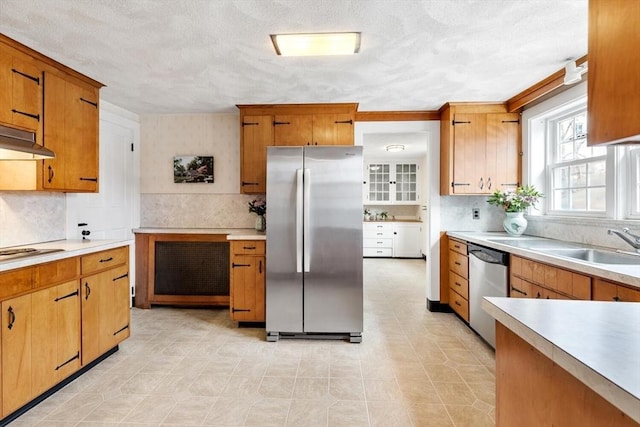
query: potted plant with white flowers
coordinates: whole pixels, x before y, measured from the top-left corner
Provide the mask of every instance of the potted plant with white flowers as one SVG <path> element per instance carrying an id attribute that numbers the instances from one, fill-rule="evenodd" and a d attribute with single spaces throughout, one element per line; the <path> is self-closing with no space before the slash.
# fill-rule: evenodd
<path id="1" fill-rule="evenodd" d="M 544 195 L 537 190 L 533 185 L 526 185 L 517 188 L 515 191 L 507 192 L 496 190 L 487 200 L 488 203 L 503 208 L 506 216 L 503 222 L 503 227 L 508 234 L 516 236 L 522 235 L 526 229 L 528 223 L 524 216 L 524 212 L 530 207 L 535 207 L 535 205 Z"/>

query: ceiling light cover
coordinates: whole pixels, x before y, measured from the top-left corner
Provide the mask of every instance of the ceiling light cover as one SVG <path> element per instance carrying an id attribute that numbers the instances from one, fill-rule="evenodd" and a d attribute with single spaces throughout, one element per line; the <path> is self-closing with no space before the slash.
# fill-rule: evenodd
<path id="1" fill-rule="evenodd" d="M 393 144 L 385 146 L 385 150 L 388 152 L 399 152 L 404 151 L 405 147 L 404 145 L 400 144 Z"/>
<path id="2" fill-rule="evenodd" d="M 360 48 L 360 32 L 344 32 L 342 33 L 311 33 L 289 34 L 274 34 L 270 35 L 273 44 L 277 54 L 283 56 L 312 56 L 335 55 L 348 55 L 358 53 Z"/>
<path id="3" fill-rule="evenodd" d="M 581 81 L 582 75 L 586 70 L 586 66 L 584 65 L 577 67 L 575 61 L 571 61 L 566 64 L 565 69 L 564 85 L 570 85 Z"/>

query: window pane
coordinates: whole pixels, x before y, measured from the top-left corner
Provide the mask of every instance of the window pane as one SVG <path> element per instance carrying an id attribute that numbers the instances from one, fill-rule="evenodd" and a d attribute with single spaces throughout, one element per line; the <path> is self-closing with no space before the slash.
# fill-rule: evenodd
<path id="1" fill-rule="evenodd" d="M 569 210 L 569 190 L 554 190 L 554 205 L 555 209 L 560 210 Z"/>
<path id="2" fill-rule="evenodd" d="M 586 210 L 587 202 L 586 204 L 587 199 L 586 194 L 586 189 L 574 189 L 570 191 L 570 210 Z"/>
<path id="3" fill-rule="evenodd" d="M 586 164 L 581 164 L 579 165 L 575 165 L 570 167 L 570 187 L 574 188 L 577 187 L 581 187 L 586 186 Z"/>
<path id="4" fill-rule="evenodd" d="M 569 186 L 569 167 L 560 167 L 555 169 L 554 170 L 554 188 L 565 188 Z"/>
<path id="5" fill-rule="evenodd" d="M 606 164 L 604 160 L 600 161 L 587 163 L 588 171 L 588 186 L 604 186 L 606 183 Z"/>
<path id="6" fill-rule="evenodd" d="M 589 208 L 590 211 L 605 211 L 606 207 L 606 192 L 604 187 L 599 188 L 592 188 L 588 190 Z"/>

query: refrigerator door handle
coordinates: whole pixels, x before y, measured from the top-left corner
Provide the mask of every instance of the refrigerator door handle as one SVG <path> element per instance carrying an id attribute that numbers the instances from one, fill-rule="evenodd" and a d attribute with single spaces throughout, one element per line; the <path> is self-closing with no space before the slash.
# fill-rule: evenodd
<path id="1" fill-rule="evenodd" d="M 303 188 L 303 169 L 297 169 L 296 172 L 297 176 L 296 183 L 296 273 L 302 273 L 303 255 Z"/>
<path id="2" fill-rule="evenodd" d="M 304 169 L 304 204 L 303 209 L 304 213 L 303 224 L 303 230 L 304 236 L 303 241 L 304 249 L 303 253 L 304 263 L 304 272 L 310 272 L 311 247 L 310 226 L 310 169 L 306 168 Z"/>

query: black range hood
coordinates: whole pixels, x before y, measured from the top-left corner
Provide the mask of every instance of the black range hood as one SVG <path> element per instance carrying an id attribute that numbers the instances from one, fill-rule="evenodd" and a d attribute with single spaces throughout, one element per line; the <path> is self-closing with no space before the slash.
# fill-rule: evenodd
<path id="1" fill-rule="evenodd" d="M 35 133 L 8 127 L 0 125 L 0 160 L 28 160 L 49 159 L 55 157 L 55 153 L 41 145 L 35 143 Z"/>

